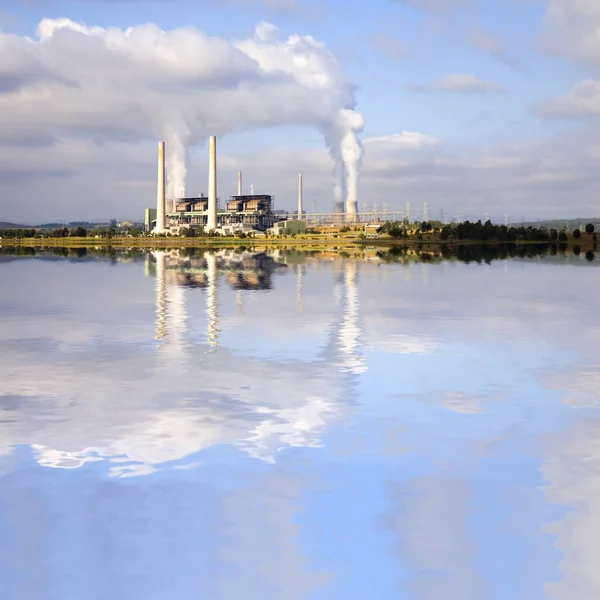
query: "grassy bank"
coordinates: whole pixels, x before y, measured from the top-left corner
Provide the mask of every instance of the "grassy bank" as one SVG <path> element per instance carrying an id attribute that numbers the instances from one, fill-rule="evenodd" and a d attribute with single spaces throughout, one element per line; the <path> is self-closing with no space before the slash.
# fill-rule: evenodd
<path id="1" fill-rule="evenodd" d="M 451 247 L 462 245 L 503 245 L 507 244 L 530 245 L 549 243 L 559 245 L 565 244 L 569 249 L 578 246 L 583 251 L 595 249 L 595 240 L 593 235 L 584 234 L 577 240 L 570 234 L 565 242 L 556 242 L 528 241 L 524 240 L 511 242 L 496 240 L 476 240 L 440 239 L 439 235 L 431 234 L 395 239 L 386 235 L 375 238 L 362 238 L 355 231 L 346 233 L 321 233 L 272 238 L 261 237 L 251 238 L 223 237 L 167 237 L 163 238 L 147 237 L 116 237 L 108 238 L 74 237 L 38 238 L 5 238 L 0 241 L 0 245 L 42 248 L 46 247 L 89 248 L 104 248 L 108 247 L 123 248 L 212 248 L 248 246 L 318 248 L 342 249 L 360 246 L 379 247 L 402 246 L 440 246 L 445 245 Z"/>

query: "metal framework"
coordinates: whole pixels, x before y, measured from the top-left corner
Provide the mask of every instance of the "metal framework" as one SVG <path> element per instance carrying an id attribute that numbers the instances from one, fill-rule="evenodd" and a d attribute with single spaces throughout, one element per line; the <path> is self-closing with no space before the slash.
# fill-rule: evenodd
<path id="1" fill-rule="evenodd" d="M 382 223 L 386 221 L 399 221 L 403 220 L 405 216 L 402 211 L 392 212 L 386 209 L 383 213 L 377 210 L 377 206 L 373 206 L 374 210 L 368 211 L 363 211 L 356 214 L 339 213 L 335 212 L 331 213 L 307 213 L 303 214 L 302 218 L 307 224 L 307 226 L 324 225 L 344 225 L 372 223 L 375 222 Z M 295 220 L 298 218 L 296 214 L 289 213 L 288 220 Z"/>

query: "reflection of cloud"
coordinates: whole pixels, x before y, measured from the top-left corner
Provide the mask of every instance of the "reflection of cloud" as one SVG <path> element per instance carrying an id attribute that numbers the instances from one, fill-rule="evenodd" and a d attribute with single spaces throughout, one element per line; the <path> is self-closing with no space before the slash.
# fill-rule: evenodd
<path id="1" fill-rule="evenodd" d="M 564 393 L 564 402 L 576 408 L 580 408 L 596 406 L 600 403 L 600 365 L 590 365 L 587 367 L 579 368 L 577 371 L 564 373 L 552 374 L 545 378 L 545 383 L 551 387 Z"/>
<path id="2" fill-rule="evenodd" d="M 8 358 L 0 364 L 0 380 L 10 382 L 0 404 L 0 420 L 4 421 L 2 447 L 7 450 L 18 444 L 31 445 L 40 465 L 71 469 L 105 457 L 112 463 L 111 474 L 121 476 L 148 473 L 167 462 L 180 461 L 216 445 L 231 444 L 264 461 L 272 462 L 278 450 L 288 446 L 316 446 L 328 420 L 340 411 L 339 398 L 345 398 L 346 375 L 328 365 L 343 362 L 357 351 L 358 297 L 347 285 L 344 301 L 350 303 L 350 315 L 336 340 L 332 327 L 329 344 L 308 362 L 279 362 L 276 354 L 263 361 L 243 356 L 222 345 L 215 347 L 220 298 L 217 290 L 220 267 L 233 271 L 235 260 L 244 268 L 256 268 L 256 261 L 243 265 L 244 259 L 234 256 L 227 262 L 222 254 L 204 256 L 207 285 L 201 289 L 179 285 L 186 266 L 178 266 L 167 253 L 157 251 L 154 255 L 156 280 L 154 297 L 157 333 L 160 341 L 156 348 L 148 343 L 147 330 L 129 329 L 139 335 L 121 343 L 119 323 L 109 331 L 117 339 L 107 340 L 103 319 L 114 324 L 114 313 L 105 314 L 90 302 L 85 307 L 88 334 L 67 345 L 63 340 L 69 339 L 68 321 L 77 330 L 77 319 L 70 314 L 81 305 L 71 305 L 70 296 L 63 297 L 63 309 L 69 321 L 43 319 L 43 327 L 32 312 L 26 320 L 34 330 L 45 331 L 47 337 L 30 343 L 0 337 L 0 351 Z M 203 353 L 189 327 L 200 326 L 197 315 L 206 323 L 210 353 Z M 123 297 L 137 293 L 135 277 L 118 285 Z M 258 313 L 263 331 L 270 327 L 269 308 L 260 303 Z M 198 315 L 198 298 L 205 295 L 207 311 Z M 268 269 L 273 260 L 264 257 L 259 259 Z M 148 311 L 135 317 L 147 324 Z M 293 350 L 293 339 L 286 337 L 287 351 Z M 146 262 L 147 275 L 152 273 L 153 265 Z M 293 290 L 288 300 L 293 308 Z M 37 364 L 34 375 L 29 365 Z"/>
<path id="3" fill-rule="evenodd" d="M 308 597 L 331 580 L 331 575 L 313 569 L 307 557 L 303 556 L 297 540 L 301 530 L 297 522 L 302 493 L 307 486 L 306 476 L 299 479 L 296 475 L 277 470 L 242 489 L 232 490 L 221 504 L 221 516 L 226 524 L 223 543 L 217 550 L 217 556 L 228 566 L 227 575 L 219 579 L 217 597 L 224 600 L 244 598 L 300 600 Z"/>
<path id="4" fill-rule="evenodd" d="M 480 406 L 479 403 L 481 398 L 474 396 L 458 392 L 448 391 L 444 395 L 443 405 L 456 412 L 464 414 L 476 414 L 485 412 L 485 409 Z"/>
<path id="5" fill-rule="evenodd" d="M 326 417 L 335 410 L 332 404 L 321 398 L 308 398 L 304 406 L 276 411 L 264 409 L 258 411 L 264 417 L 242 445 L 243 447 L 247 442 L 249 455 L 274 463 L 273 456 L 279 445 L 311 447 L 318 446 L 318 437 L 326 425 Z"/>
<path id="6" fill-rule="evenodd" d="M 600 595 L 600 571 L 598 567 L 600 556 L 598 541 L 600 534 L 600 488 L 598 484 L 600 477 L 600 421 L 596 418 L 577 422 L 564 433 L 549 437 L 546 444 L 547 458 L 541 470 L 548 484 L 544 489 L 548 501 L 564 505 L 573 509 L 566 517 L 545 529 L 556 536 L 555 546 L 563 552 L 561 570 L 564 577 L 563 581 L 546 586 L 548 597 L 564 600 L 596 600 Z"/>
<path id="7" fill-rule="evenodd" d="M 382 339 L 368 348 L 372 350 L 396 354 L 431 354 L 436 348 L 436 343 L 426 336 L 397 334 L 393 335 L 384 335 Z"/>
<path id="8" fill-rule="evenodd" d="M 470 510 L 469 485 L 465 478 L 442 473 L 438 473 L 399 484 L 393 484 L 392 491 L 393 506 L 384 518 L 384 525 L 394 533 L 397 552 L 410 567 L 410 575 L 402 580 L 402 591 L 412 597 L 433 600 L 464 600 L 468 598 L 486 598 L 482 577 L 474 562 L 476 548 L 470 535 L 467 521 Z"/>

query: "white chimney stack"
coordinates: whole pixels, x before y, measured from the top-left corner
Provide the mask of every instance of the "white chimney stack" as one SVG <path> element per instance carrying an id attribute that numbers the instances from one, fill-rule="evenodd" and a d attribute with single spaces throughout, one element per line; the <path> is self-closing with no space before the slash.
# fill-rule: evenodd
<path id="1" fill-rule="evenodd" d="M 154 231 L 157 233 L 164 233 L 166 228 L 165 211 L 166 200 L 165 193 L 165 142 L 161 141 L 158 145 L 158 167 L 157 190 L 157 204 L 156 223 Z"/>
<path id="2" fill-rule="evenodd" d="M 217 170 L 216 137 L 211 135 L 209 142 L 209 166 L 208 189 L 208 207 L 207 230 L 213 230 L 217 228 Z"/>
<path id="3" fill-rule="evenodd" d="M 237 189 L 237 195 L 240 196 L 242 195 L 242 172 L 238 172 Z"/>
<path id="4" fill-rule="evenodd" d="M 302 182 L 302 173 L 298 173 L 298 220 L 302 220 L 303 214 L 302 216 L 303 209 L 302 204 L 303 199 Z"/>

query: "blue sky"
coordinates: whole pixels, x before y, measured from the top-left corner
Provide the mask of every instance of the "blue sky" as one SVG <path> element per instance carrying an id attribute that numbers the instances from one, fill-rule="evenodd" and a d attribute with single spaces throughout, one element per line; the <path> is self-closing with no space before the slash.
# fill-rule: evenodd
<path id="1" fill-rule="evenodd" d="M 183 98 L 165 94 L 162 103 L 142 100 L 165 83 L 125 63 L 119 76 L 108 70 L 100 95 L 94 91 L 93 65 L 110 64 L 112 50 L 95 48 L 88 37 L 67 45 L 65 29 L 55 29 L 50 42 L 32 47 L 23 38 L 36 38 L 36 29 L 41 20 L 64 18 L 93 27 L 126 29 L 151 22 L 166 32 L 188 26 L 235 47 L 237 40 L 251 40 L 258 22 L 266 21 L 278 26 L 281 43 L 294 34 L 313 36 L 339 62 L 339 71 L 324 67 L 330 76 L 347 78 L 330 89 L 342 93 L 338 106 L 353 108 L 364 116 L 364 128 L 356 132 L 359 140 L 397 135 L 393 143 L 377 142 L 365 146 L 359 178 L 359 205 L 386 202 L 400 209 L 406 200 L 418 205 L 425 201 L 452 214 L 476 217 L 486 212 L 500 221 L 505 213 L 528 217 L 593 215 L 598 188 L 593 172 L 600 105 L 595 87 L 588 93 L 576 85 L 589 78 L 594 86 L 600 60 L 600 45 L 588 38 L 600 17 L 592 1 L 574 5 L 566 0 L 471 0 L 377 0 L 371 3 L 297 0 L 163 1 L 40 1 L 3 5 L 0 20 L 10 57 L 5 76 L 8 87 L 0 98 L 11 130 L 0 141 L 0 151 L 14 158 L 0 173 L 0 218 L 25 218 L 25 205 L 45 190 L 50 202 L 34 203 L 36 214 L 47 221 L 51 214 L 85 218 L 136 217 L 152 195 L 153 141 L 173 125 L 158 115 L 165 105 L 181 104 L 189 125 L 211 100 L 218 73 L 195 83 L 202 94 Z M 321 113 L 319 94 L 310 93 L 292 70 L 298 89 L 281 90 L 272 82 L 255 98 L 268 98 L 273 116 L 241 115 L 238 106 L 228 115 L 202 114 L 185 146 L 188 167 L 186 189 L 205 188 L 205 133 L 218 132 L 223 160 L 219 177 L 230 184 L 237 168 L 279 199 L 281 208 L 292 207 L 294 189 L 292 173 L 303 170 L 308 193 L 317 197 L 320 211 L 329 211 L 332 201 L 332 166 L 320 125 L 334 113 Z M 196 70 L 214 54 L 207 46 L 206 56 L 191 56 L 177 46 L 173 60 Z M 45 141 L 34 159 L 21 158 L 23 143 L 37 145 L 29 128 Z M 54 101 L 83 107 L 77 120 L 51 107 Z M 413 131 L 436 142 L 409 143 L 400 134 Z M 17 108 L 22 94 L 33 94 L 28 110 Z M 66 79 L 75 83 L 70 94 L 64 89 Z M 107 107 L 104 114 L 94 109 L 94 101 Z M 105 148 L 95 146 L 100 130 Z M 152 50 L 145 50 L 148 65 L 152 65 Z M 49 72 L 63 81 L 48 83 Z M 257 76 L 264 85 L 265 64 Z M 128 204 L 114 200 L 128 194 Z M 229 69 L 225 57 L 218 70 Z M 44 119 L 34 114 L 45 109 Z M 151 122 L 161 122 L 153 132 Z M 100 52 L 90 63 L 91 52 Z"/>

